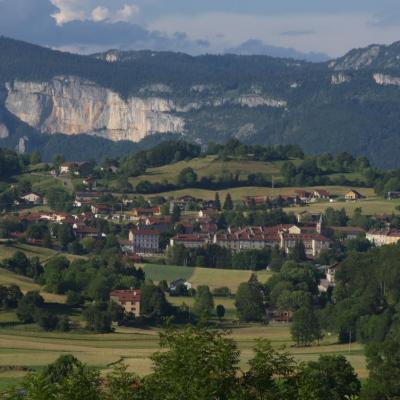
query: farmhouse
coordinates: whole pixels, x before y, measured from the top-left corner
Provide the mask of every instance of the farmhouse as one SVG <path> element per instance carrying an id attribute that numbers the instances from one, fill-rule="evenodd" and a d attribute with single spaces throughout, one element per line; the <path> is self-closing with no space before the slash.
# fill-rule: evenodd
<path id="1" fill-rule="evenodd" d="M 312 194 L 314 198 L 319 199 L 329 199 L 330 197 L 330 193 L 328 191 L 321 189 L 314 189 Z"/>
<path id="2" fill-rule="evenodd" d="M 157 230 L 145 229 L 139 229 L 137 230 L 133 230 L 129 232 L 129 242 L 131 242 L 133 252 L 140 253 L 156 253 L 160 252 L 160 236 L 161 232 Z"/>
<path id="3" fill-rule="evenodd" d="M 140 317 L 141 294 L 141 290 L 136 290 L 130 289 L 132 290 L 115 290 L 110 293 L 110 300 L 115 303 L 121 306 L 127 314 L 133 314 L 136 318 Z"/>
<path id="4" fill-rule="evenodd" d="M 365 198 L 362 194 L 355 190 L 351 190 L 345 194 L 345 200 L 350 201 L 354 201 L 359 200 Z"/>
<path id="5" fill-rule="evenodd" d="M 391 191 L 393 192 L 388 192 L 387 196 L 388 200 L 400 199 L 400 192 L 398 191 L 393 191 L 395 192 Z"/>

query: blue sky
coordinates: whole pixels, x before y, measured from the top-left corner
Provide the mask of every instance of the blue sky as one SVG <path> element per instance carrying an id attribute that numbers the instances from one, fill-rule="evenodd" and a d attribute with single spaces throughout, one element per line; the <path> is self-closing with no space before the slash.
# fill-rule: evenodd
<path id="1" fill-rule="evenodd" d="M 130 49 L 149 48 L 160 50 L 179 50 L 195 54 L 207 52 L 223 52 L 252 40 L 265 45 L 292 48 L 304 53 L 321 52 L 333 57 L 341 55 L 352 48 L 365 46 L 372 43 L 390 43 L 400 39 L 400 0 L 394 0 L 199 0 L 0 0 L 0 34 L 14 37 L 57 48 L 81 52 L 89 52 L 114 48 Z"/>

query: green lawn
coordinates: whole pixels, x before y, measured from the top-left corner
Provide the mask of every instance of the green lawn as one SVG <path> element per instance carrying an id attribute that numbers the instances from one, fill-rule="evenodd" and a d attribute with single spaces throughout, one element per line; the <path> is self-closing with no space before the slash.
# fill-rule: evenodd
<path id="1" fill-rule="evenodd" d="M 230 288 L 232 292 L 236 292 L 237 288 L 241 282 L 247 282 L 253 272 L 251 271 L 224 269 L 219 269 L 195 267 L 188 267 L 164 265 L 160 264 L 141 264 L 140 266 L 143 268 L 147 279 L 157 282 L 164 280 L 168 282 L 180 278 L 187 279 L 195 287 L 202 285 L 207 285 L 212 289 L 224 286 L 226 286 Z M 265 271 L 260 271 L 256 273 L 261 282 L 266 282 L 272 274 Z"/>

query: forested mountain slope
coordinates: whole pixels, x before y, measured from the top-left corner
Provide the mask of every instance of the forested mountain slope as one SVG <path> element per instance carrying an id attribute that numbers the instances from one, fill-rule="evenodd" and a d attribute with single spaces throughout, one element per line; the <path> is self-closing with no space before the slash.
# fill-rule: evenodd
<path id="1" fill-rule="evenodd" d="M 156 140 L 168 134 L 181 135 L 196 142 L 223 141 L 233 136 L 244 142 L 267 144 L 299 144 L 309 153 L 348 151 L 368 156 L 374 164 L 383 167 L 399 167 L 398 152 L 400 145 L 400 43 L 389 46 L 371 46 L 366 49 L 354 50 L 340 59 L 318 64 L 265 56 L 209 55 L 194 57 L 179 53 L 143 51 L 133 52 L 112 51 L 92 56 L 82 56 L 59 52 L 6 38 L 0 38 L 0 145 L 19 146 L 20 150 L 45 147 L 50 152 L 55 143 L 85 143 L 96 158 L 96 148 L 108 148 L 115 153 L 135 148 L 134 143 L 158 132 Z M 87 139 L 83 142 L 83 133 L 101 138 Z M 72 155 L 67 146 L 61 146 L 68 158 Z M 124 141 L 127 145 L 119 146 L 118 141 Z"/>

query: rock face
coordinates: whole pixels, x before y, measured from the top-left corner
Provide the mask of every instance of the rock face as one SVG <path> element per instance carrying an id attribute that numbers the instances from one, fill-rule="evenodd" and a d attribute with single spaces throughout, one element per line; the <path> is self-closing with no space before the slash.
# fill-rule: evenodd
<path id="1" fill-rule="evenodd" d="M 400 86 L 400 77 L 394 77 L 389 75 L 378 73 L 377 73 L 372 76 L 377 84 L 386 86 L 390 85 L 395 86 Z"/>
<path id="2" fill-rule="evenodd" d="M 331 84 L 334 85 L 340 85 L 351 81 L 351 77 L 342 73 L 338 73 L 331 76 Z"/>
<path id="3" fill-rule="evenodd" d="M 5 106 L 7 110 L 24 122 L 42 132 L 47 134 L 60 133 L 69 135 L 90 134 L 104 137 L 115 141 L 126 140 L 136 142 L 153 133 L 183 133 L 185 128 L 185 120 L 182 114 L 206 107 L 219 107 L 229 104 L 233 104 L 251 108 L 260 107 L 285 108 L 288 103 L 284 100 L 276 99 L 258 94 L 250 93 L 230 98 L 211 96 L 198 101 L 190 101 L 184 104 L 178 104 L 171 100 L 166 98 L 173 90 L 166 85 L 155 84 L 139 90 L 141 97 L 122 98 L 119 94 L 89 81 L 76 77 L 58 76 L 47 82 L 32 82 L 14 81 L 6 84 L 6 93 Z"/>
<path id="4" fill-rule="evenodd" d="M 50 81 L 40 83 L 16 81 L 6 84 L 7 96 L 4 104 L 10 112 L 26 123 L 44 133 L 61 133 L 72 135 L 86 133 L 106 137 L 114 141 L 121 140 L 139 141 L 148 135 L 157 132 L 163 133 L 170 132 L 181 133 L 184 128 L 184 122 L 182 118 L 169 114 L 176 109 L 172 101 L 156 97 L 149 97 L 145 99 L 134 97 L 125 100 L 119 94 L 90 82 L 79 78 L 71 77 L 56 77 Z"/>
<path id="5" fill-rule="evenodd" d="M 9 131 L 7 127 L 3 124 L 0 123 L 0 139 L 4 139 L 9 137 Z"/>

